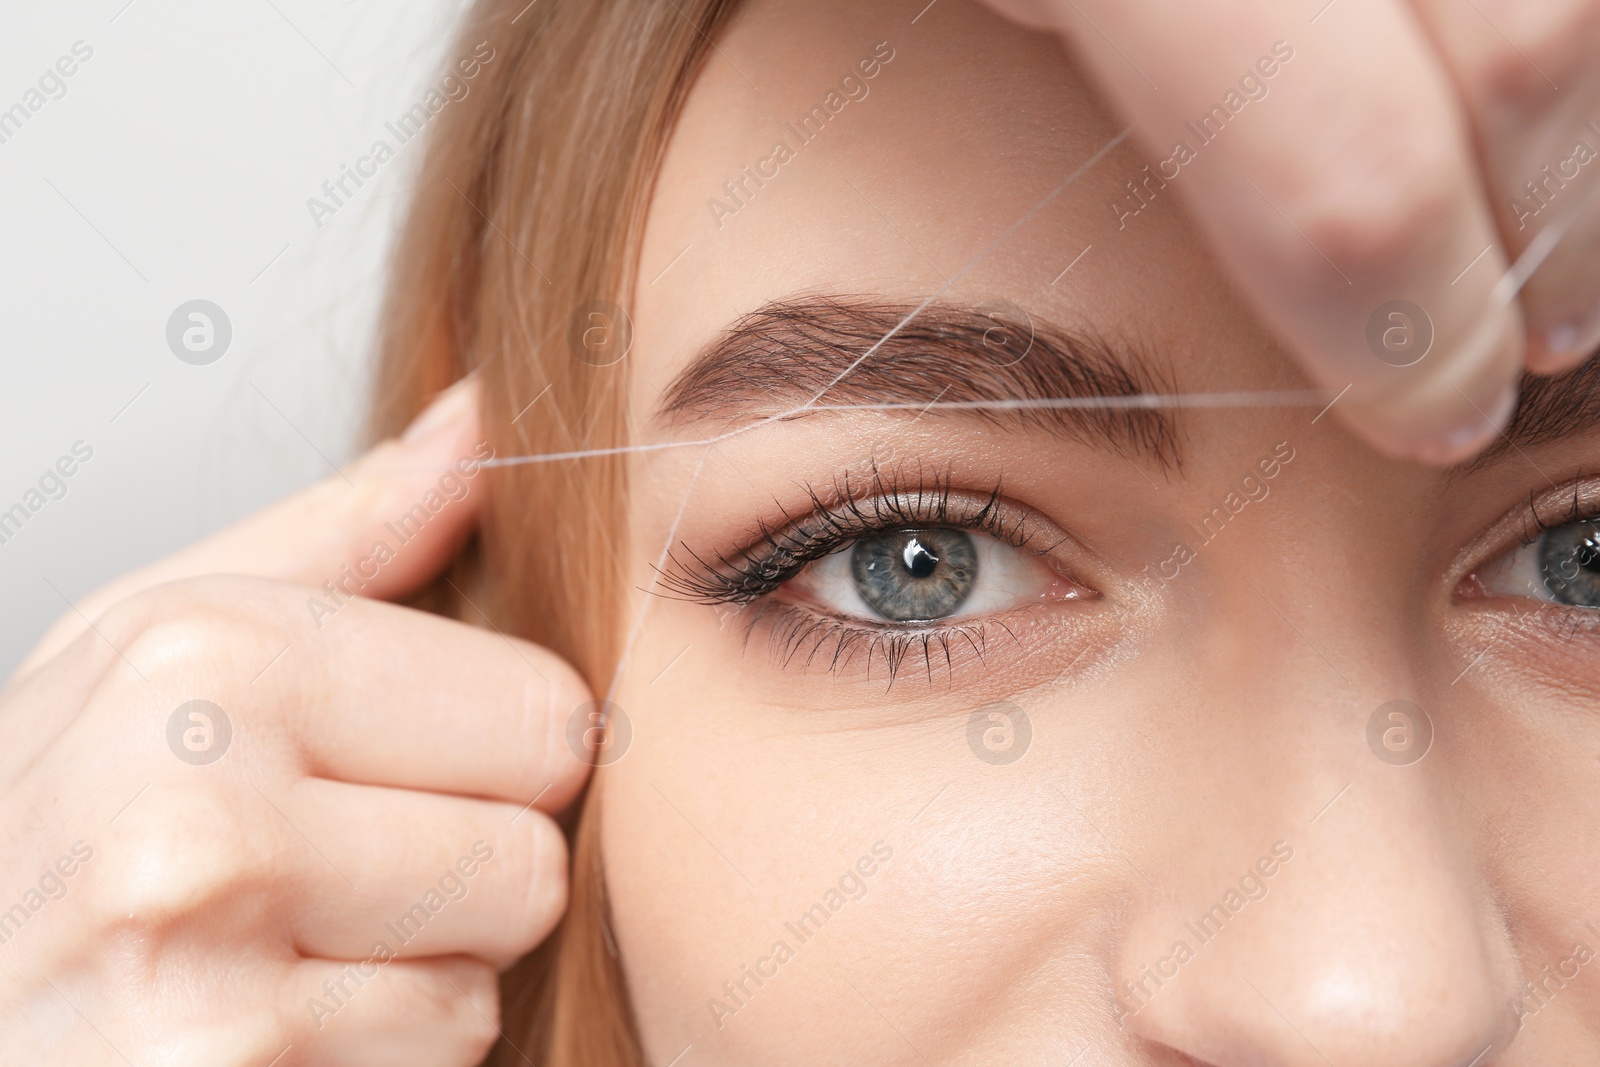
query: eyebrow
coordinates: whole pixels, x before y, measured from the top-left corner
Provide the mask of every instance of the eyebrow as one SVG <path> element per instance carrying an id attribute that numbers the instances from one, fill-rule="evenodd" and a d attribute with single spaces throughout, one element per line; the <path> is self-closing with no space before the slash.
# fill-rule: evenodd
<path id="1" fill-rule="evenodd" d="M 1543 444 L 1587 431 L 1600 425 L 1600 360 L 1592 356 L 1588 361 L 1557 377 L 1523 374 L 1518 405 L 1511 423 L 1495 444 L 1478 457 L 1462 466 L 1469 472 L 1483 468 L 1525 448 Z"/>
<path id="2" fill-rule="evenodd" d="M 771 302 L 737 320 L 672 381 L 663 394 L 658 416 L 675 425 L 722 422 L 730 428 L 766 417 L 792 419 L 852 408 L 899 409 L 918 414 L 960 415 L 1022 430 L 1037 430 L 1173 468 L 1179 464 L 1179 437 L 1174 412 L 1133 403 L 1052 407 L 1027 402 L 1127 399 L 1173 391 L 1155 368 L 1157 364 L 1131 343 L 1115 343 L 1087 329 L 1070 330 L 1041 320 L 1008 303 L 967 307 L 936 303 L 924 307 L 872 300 L 819 297 Z"/>

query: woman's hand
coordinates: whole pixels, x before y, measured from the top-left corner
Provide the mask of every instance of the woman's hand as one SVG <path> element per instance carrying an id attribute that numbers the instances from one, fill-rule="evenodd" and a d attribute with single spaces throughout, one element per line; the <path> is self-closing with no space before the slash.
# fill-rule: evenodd
<path id="1" fill-rule="evenodd" d="M 566 717 L 589 697 L 580 677 L 550 653 L 507 636 L 377 601 L 418 587 L 440 569 L 470 527 L 482 489 L 472 388 L 451 391 L 402 440 L 386 443 L 339 475 L 79 604 L 44 641 L 0 700 L 0 1063 L 94 1065 L 476 1064 L 497 1035 L 496 972 L 550 931 L 565 905 L 565 841 L 547 813 L 573 800 L 588 767 L 565 743 Z"/>
<path id="2" fill-rule="evenodd" d="M 1127 210 L 1179 191 L 1244 292 L 1330 396 L 1351 387 L 1335 409 L 1374 444 L 1393 454 L 1449 463 L 1478 451 L 1510 417 L 1522 364 L 1541 374 L 1572 368 L 1600 346 L 1600 201 L 1600 71 L 1600 3 L 1595 0 L 1222 0 L 1201 4 L 1119 0 L 988 0 L 993 7 L 1025 23 L 1063 33 L 1138 132 L 1157 176 L 1132 173 Z M 1548 241 L 1570 223 L 1571 229 L 1514 303 L 1494 285 L 1542 233 Z"/>

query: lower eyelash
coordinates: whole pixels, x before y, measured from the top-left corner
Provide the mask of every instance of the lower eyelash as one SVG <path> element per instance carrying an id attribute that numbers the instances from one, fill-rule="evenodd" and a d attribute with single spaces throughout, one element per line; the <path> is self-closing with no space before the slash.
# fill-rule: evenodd
<path id="1" fill-rule="evenodd" d="M 1600 635 L 1600 614 L 1593 609 L 1579 608 L 1541 602 L 1536 609 L 1526 612 L 1519 612 L 1516 618 L 1517 623 L 1542 632 L 1544 636 L 1562 644 L 1578 638 Z"/>
<path id="2" fill-rule="evenodd" d="M 834 673 L 865 652 L 865 674 L 870 679 L 874 658 L 880 656 L 887 671 L 887 685 L 892 686 L 906 664 L 920 657 L 930 683 L 937 663 L 948 673 L 955 669 L 951 648 L 964 642 L 981 662 L 987 654 L 992 627 L 1002 630 L 1014 641 L 1018 639 L 1002 619 L 990 618 L 982 622 L 927 628 L 857 625 L 836 617 L 826 616 L 794 604 L 764 600 L 746 624 L 746 642 L 761 622 L 770 621 L 769 647 L 780 667 L 788 667 L 802 652 L 806 655 L 801 667 L 806 671 L 820 656 L 828 657 L 827 672 Z"/>
<path id="3" fill-rule="evenodd" d="M 902 528 L 929 527 L 975 530 L 1013 547 L 1045 555 L 1060 542 L 1041 549 L 1029 548 L 1041 530 L 1015 509 L 1003 505 L 1000 484 L 984 495 L 953 491 L 950 476 L 914 474 L 914 484 L 899 472 L 888 474 L 872 467 L 868 496 L 845 475 L 837 479 L 827 497 L 807 485 L 811 511 L 797 520 L 779 505 L 783 525 L 759 524 L 755 535 L 739 548 L 709 561 L 684 544 L 660 572 L 661 595 L 713 605 L 730 605 L 744 619 L 746 648 L 757 627 L 766 623 L 770 655 L 781 668 L 799 662 L 803 671 L 823 661 L 829 674 L 860 661 L 868 678 L 880 663 L 891 687 L 906 668 L 919 666 L 931 682 L 936 671 L 951 672 L 965 658 L 984 661 L 998 634 L 1019 641 L 1006 619 L 1032 610 L 1027 606 L 969 621 L 905 625 L 836 615 L 773 595 L 811 563 L 875 533 Z"/>

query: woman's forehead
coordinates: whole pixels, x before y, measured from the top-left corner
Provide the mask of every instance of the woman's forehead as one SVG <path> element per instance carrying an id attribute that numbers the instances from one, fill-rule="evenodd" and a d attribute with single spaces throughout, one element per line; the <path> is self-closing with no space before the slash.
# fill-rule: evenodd
<path id="1" fill-rule="evenodd" d="M 1235 347 L 1267 348 L 1253 322 L 1238 310 L 1181 210 L 1176 189 L 1147 169 L 1145 157 L 1077 74 L 1054 39 L 1016 27 L 968 0 L 942 0 L 920 16 L 901 5 L 825 2 L 802 5 L 755 0 L 718 40 L 674 130 L 652 200 L 634 302 L 640 345 L 634 369 L 636 401 L 649 408 L 700 348 L 742 315 L 799 293 L 874 296 L 915 303 L 935 294 L 945 303 L 974 308 L 1002 298 L 1052 322 L 1131 336 L 1164 348 L 1198 326 Z"/>

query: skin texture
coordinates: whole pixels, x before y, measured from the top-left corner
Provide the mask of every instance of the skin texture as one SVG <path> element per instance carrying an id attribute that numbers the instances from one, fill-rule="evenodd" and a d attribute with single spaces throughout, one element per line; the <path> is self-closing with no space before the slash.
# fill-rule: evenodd
<path id="1" fill-rule="evenodd" d="M 482 495 L 456 464 L 480 457 L 473 382 L 447 392 L 402 441 L 388 441 L 335 477 L 87 598 L 48 635 L 0 699 L 0 867 L 12 876 L 0 929 L 0 1062 L 66 1064 L 477 1064 L 497 1035 L 496 973 L 549 933 L 566 905 L 566 841 L 548 814 L 572 802 L 588 769 L 561 739 L 566 709 L 588 698 L 581 678 L 547 651 L 485 630 L 379 601 L 411 591 L 440 568 L 472 524 Z M 320 586 L 395 538 L 388 526 L 422 501 L 433 514 L 365 586 L 370 597 L 331 599 Z M 174 746 L 168 720 L 195 698 L 211 701 L 232 726 L 224 747 L 219 715 L 182 719 Z"/>
<path id="2" fill-rule="evenodd" d="M 1522 985 L 1599 943 L 1600 883 L 1591 861 L 1599 818 L 1593 614 L 1475 590 L 1471 575 L 1517 548 L 1529 500 L 1592 469 L 1600 434 L 1589 430 L 1452 472 L 1386 457 L 1311 403 L 1176 412 L 1181 460 L 1165 464 L 1046 432 L 934 410 L 817 412 L 729 434 L 743 423 L 688 424 L 655 416 L 669 385 L 730 323 L 770 301 L 820 293 L 974 307 L 1004 299 L 1040 321 L 1128 341 L 1175 393 L 1302 389 L 1308 383 L 1232 288 L 1176 197 L 1158 197 L 1123 230 L 1106 206 L 1148 160 L 1127 141 L 1008 232 L 1121 129 L 1049 37 L 1027 32 L 974 4 L 900 5 L 756 3 L 736 19 L 692 92 L 654 193 L 641 260 L 630 371 L 640 440 L 681 444 L 636 456 L 632 487 L 634 635 L 613 694 L 633 730 L 627 751 L 597 774 L 613 928 L 651 1063 L 1071 1063 L 1454 1067 L 1584 1062 L 1599 1051 L 1600 986 L 1586 963 L 1534 1005 Z M 849 471 L 868 486 L 873 462 L 902 488 L 931 473 L 982 499 L 994 491 L 1062 532 L 1053 564 L 1094 593 L 991 617 L 984 657 L 956 641 L 951 661 L 912 654 L 890 684 L 882 661 L 776 658 L 753 611 L 665 596 L 656 572 L 738 551 L 763 523 L 781 526 Z M 895 55 L 817 138 L 719 224 L 706 201 L 755 160 L 882 41 Z M 1366 739 L 1375 712 L 1397 698 L 1426 709 L 1434 738 L 1420 762 L 1386 763 Z M 1032 736 L 1013 763 L 979 759 L 968 722 L 993 700 L 1024 710 Z M 847 882 L 820 931 L 802 939 L 788 925 Z M 1244 496 L 1246 475 L 1269 490 L 1205 535 L 1202 518 Z M 1185 927 L 1221 903 L 1231 917 L 1203 942 Z"/>
<path id="3" fill-rule="evenodd" d="M 1315 39 L 1293 25 L 1295 56 L 1242 123 L 1129 220 L 1112 208 L 1149 162 L 1055 44 L 969 4 L 753 4 L 719 45 L 691 99 L 650 207 L 630 367 L 639 441 L 678 447 L 640 453 L 634 470 L 628 652 L 613 693 L 632 734 L 598 781 L 615 938 L 654 1063 L 984 1063 L 1529 1065 L 1594 1061 L 1598 948 L 1594 612 L 1543 606 L 1486 578 L 1524 534 L 1528 509 L 1593 508 L 1594 430 L 1504 449 L 1472 468 L 1445 472 L 1387 458 L 1340 423 L 1369 393 L 1328 416 L 1319 401 L 1176 412 L 1176 449 L 1159 460 L 1097 440 L 927 407 L 695 425 L 653 414 L 701 347 L 765 302 L 818 293 L 901 306 L 1006 307 L 1133 353 L 1162 393 L 1293 391 L 1339 380 L 1311 354 L 1309 380 L 1273 336 L 1305 344 L 1303 314 L 1365 312 L 1364 300 L 1279 267 L 1294 238 L 1217 222 L 1261 209 L 1218 192 L 1241 167 L 1272 184 L 1376 165 L 1349 150 L 1386 142 L 1323 108 L 1353 49 L 1394 77 L 1367 107 L 1404 113 L 1392 136 L 1459 112 L 1487 148 L 1485 188 L 1503 190 L 1573 114 L 1541 106 L 1496 37 L 1436 6 L 1357 5 L 1362 18 Z M 561 742 L 564 713 L 590 696 L 572 672 L 539 648 L 380 602 L 415 590 L 445 563 L 471 525 L 480 494 L 452 501 L 350 602 L 320 620 L 305 607 L 475 445 L 472 385 L 451 391 L 407 440 L 387 443 L 337 477 L 74 605 L 0 698 L 0 857 L 31 917 L 0 946 L 1 1057 L 29 1063 L 475 1063 L 495 1034 L 494 972 L 545 936 L 564 905 L 565 852 L 548 815 L 577 796 L 586 768 Z M 804 511 L 845 476 L 1002 502 L 1050 551 L 1017 567 L 1049 588 L 1030 605 L 967 620 L 966 637 L 911 650 L 891 680 L 880 654 L 774 656 L 759 609 L 691 602 L 656 584 Z M 1094 35 L 1042 0 L 1029 18 L 1062 34 L 1146 141 L 1274 47 L 1277 15 L 1236 4 L 1234 17 L 1145 32 L 1143 5 L 1078 4 L 1170 85 L 1142 111 Z M 1359 199 L 1309 229 L 1337 258 L 1399 263 L 1378 288 L 1477 246 L 1483 206 L 1457 186 L 1420 232 Z M 744 199 L 721 190 L 869 55 L 879 67 L 823 133 Z M 1563 83 L 1591 28 L 1586 4 L 1537 11 L 1482 5 Z M 464 892 L 365 985 L 347 978 L 391 922 L 469 855 L 481 859 Z M 163 744 L 172 708 L 200 694 L 225 706 L 235 729 L 228 761 L 197 766 Z M 1418 761 L 1384 760 L 1388 702 L 1398 699 L 1426 708 L 1434 736 Z M 1578 257 L 1531 289 L 1529 306 L 1576 314 Z M 1470 186 L 1460 137 L 1431 170 Z M 1528 237 L 1506 237 L 1478 266 L 1498 268 Z M 1394 453 L 1381 422 L 1351 424 Z M 1306 157 L 1283 149 L 1320 132 Z"/>
<path id="4" fill-rule="evenodd" d="M 1154 0 L 990 0 L 993 8 L 1062 36 L 1155 157 L 1168 156 L 1175 141 L 1196 139 L 1184 126 L 1210 111 L 1246 70 L 1257 45 L 1284 38 L 1300 53 L 1294 77 L 1279 80 L 1271 107 L 1238 109 L 1206 151 L 1221 165 L 1199 168 L 1177 188 L 1255 312 L 1275 329 L 1312 378 L 1331 390 L 1351 389 L 1338 414 L 1383 452 L 1445 463 L 1463 459 L 1493 440 L 1511 411 L 1511 392 L 1523 361 L 1541 373 L 1571 368 L 1600 346 L 1600 292 L 1590 266 L 1600 245 L 1600 214 L 1593 203 L 1597 180 L 1576 161 L 1593 155 L 1600 104 L 1600 75 L 1589 60 L 1600 41 L 1600 4 L 1585 0 L 1526 3 L 1519 0 L 1367 0 L 1299 5 L 1243 0 L 1201 5 Z M 1399 297 L 1423 307 L 1436 333 L 1429 357 L 1400 373 L 1374 364 L 1363 335 L 1376 308 Z M 1493 288 L 1508 266 L 1542 239 L 1563 235 L 1514 302 Z"/>

